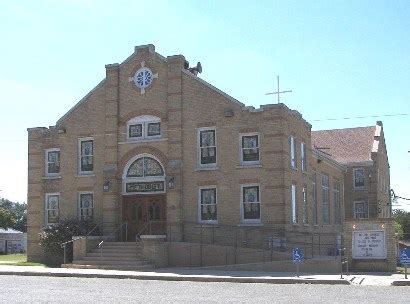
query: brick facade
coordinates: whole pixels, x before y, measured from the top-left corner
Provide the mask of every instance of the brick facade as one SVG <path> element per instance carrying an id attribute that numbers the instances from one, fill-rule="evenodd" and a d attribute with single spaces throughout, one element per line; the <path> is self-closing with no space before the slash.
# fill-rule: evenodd
<path id="1" fill-rule="evenodd" d="M 46 194 L 59 193 L 59 218 L 79 217 L 82 206 L 80 202 L 80 193 L 91 193 L 93 197 L 93 218 L 96 223 L 103 223 L 104 233 L 109 233 L 124 220 L 124 196 L 130 197 L 129 193 L 124 193 L 124 177 L 132 159 L 137 156 L 152 157 L 160 163 L 165 175 L 160 183 L 164 182 L 166 222 L 172 224 L 172 239 L 182 242 L 193 234 L 194 224 L 200 221 L 199 197 L 201 188 L 211 186 L 216 188 L 217 218 L 212 224 L 270 227 L 285 235 L 289 232 L 328 233 L 342 233 L 342 225 L 336 221 L 333 191 L 334 181 L 344 182 L 346 167 L 320 151 L 312 149 L 311 126 L 300 114 L 282 104 L 266 105 L 259 108 L 248 107 L 202 80 L 187 69 L 185 58 L 181 55 L 164 57 L 156 53 L 153 45 L 135 47 L 135 52 L 121 64 L 106 65 L 106 78 L 99 84 L 51 128 L 28 128 L 29 139 L 28 156 L 28 255 L 30 260 L 42 260 L 42 252 L 38 244 L 38 234 L 46 222 Z M 156 139 L 129 140 L 129 121 L 137 117 L 155 117 L 160 120 L 161 135 Z M 242 188 L 250 185 L 259 186 L 260 221 L 249 223 L 244 222 L 241 206 Z M 216 166 L 201 166 L 199 162 L 198 133 L 203 128 L 210 128 L 215 131 Z M 259 161 L 249 165 L 241 162 L 241 135 L 258 135 Z M 93 171 L 89 174 L 80 174 L 80 139 L 93 140 Z M 60 152 L 60 170 L 56 176 L 46 176 L 46 149 L 58 148 Z M 132 78 L 141 67 L 148 67 L 156 77 L 143 93 L 136 86 Z M 323 223 L 321 175 L 329 176 L 329 223 Z M 316 175 L 318 222 L 313 221 L 315 209 L 313 202 L 312 178 L 315 171 Z M 297 222 L 293 223 L 291 191 L 292 184 L 296 186 Z M 295 138 L 296 156 L 296 168 L 291 167 L 289 137 Z M 344 219 L 344 199 L 348 187 L 347 182 L 340 190 L 341 223 Z M 302 170 L 301 143 L 305 144 L 305 170 Z M 302 205 L 302 188 L 306 188 L 307 208 Z M 136 200 L 145 194 L 138 193 L 133 195 Z M 386 162 L 381 155 L 377 163 Z"/>

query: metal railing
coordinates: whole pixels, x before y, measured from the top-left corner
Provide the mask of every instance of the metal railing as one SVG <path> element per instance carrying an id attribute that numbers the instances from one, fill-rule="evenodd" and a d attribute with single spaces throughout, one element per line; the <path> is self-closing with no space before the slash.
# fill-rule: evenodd
<path id="1" fill-rule="evenodd" d="M 74 242 L 83 239 L 87 239 L 95 230 L 101 226 L 102 226 L 102 222 L 97 224 L 84 236 L 80 236 L 76 238 L 74 238 L 68 241 L 64 242 L 60 244 L 61 248 L 63 248 L 64 254 L 63 260 L 65 265 L 67 261 L 67 246 L 69 243 L 73 243 L 74 245 Z M 100 237 L 102 237 L 102 228 L 100 232 Z"/>
<path id="2" fill-rule="evenodd" d="M 102 240 L 99 242 L 98 247 L 98 248 L 100 252 L 100 260 L 102 260 L 103 250 L 103 246 L 106 241 L 110 240 L 110 238 L 114 237 L 114 241 L 116 239 L 116 235 L 119 231 L 121 236 L 122 234 L 123 236 L 122 229 L 124 226 L 125 228 L 125 241 L 128 241 L 128 222 L 126 221 L 122 223 L 113 231 L 113 232 L 106 236 L 102 236 Z"/>

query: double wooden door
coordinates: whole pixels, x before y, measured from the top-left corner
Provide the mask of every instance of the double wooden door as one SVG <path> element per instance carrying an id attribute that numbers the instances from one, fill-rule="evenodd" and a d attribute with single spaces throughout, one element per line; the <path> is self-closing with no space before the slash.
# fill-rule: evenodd
<path id="1" fill-rule="evenodd" d="M 133 196 L 123 197 L 123 221 L 128 221 L 128 241 L 135 241 L 135 238 L 138 233 L 147 234 L 166 234 L 166 224 L 165 195 L 148 195 L 144 196 Z"/>

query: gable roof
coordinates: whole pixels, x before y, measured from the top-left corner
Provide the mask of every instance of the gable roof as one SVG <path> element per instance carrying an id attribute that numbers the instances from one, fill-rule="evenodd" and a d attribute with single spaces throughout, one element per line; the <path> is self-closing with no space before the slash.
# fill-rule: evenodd
<path id="1" fill-rule="evenodd" d="M 340 129 L 312 131 L 312 146 L 313 148 L 324 152 L 337 161 L 343 164 L 371 161 L 371 154 L 374 149 L 373 145 L 374 143 L 376 128 L 375 126 L 371 126 L 367 127 L 363 127 Z"/>

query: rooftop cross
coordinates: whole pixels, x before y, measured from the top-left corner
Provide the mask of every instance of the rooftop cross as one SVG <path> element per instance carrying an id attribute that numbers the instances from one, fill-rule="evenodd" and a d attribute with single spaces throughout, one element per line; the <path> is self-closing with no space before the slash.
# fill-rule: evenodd
<path id="1" fill-rule="evenodd" d="M 277 94 L 277 100 L 279 104 L 280 102 L 280 94 L 284 93 L 288 93 L 293 91 L 292 90 L 280 91 L 279 80 L 279 74 L 277 77 L 277 91 L 275 92 L 265 93 L 265 95 L 272 95 Z"/>

